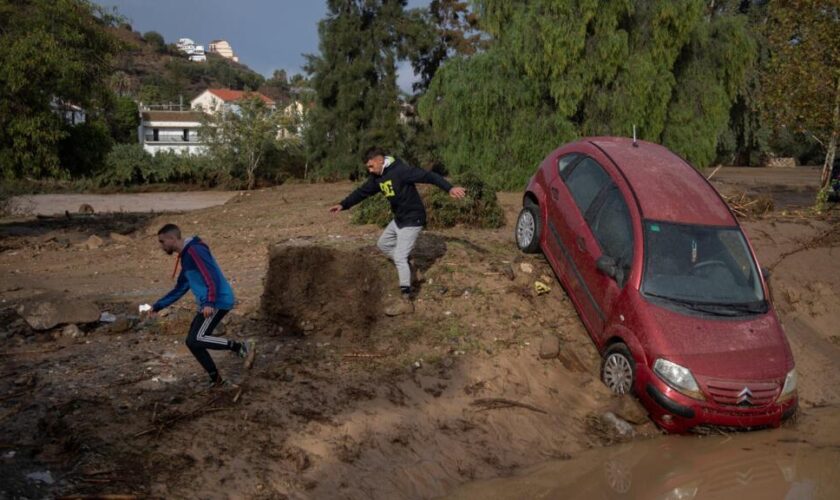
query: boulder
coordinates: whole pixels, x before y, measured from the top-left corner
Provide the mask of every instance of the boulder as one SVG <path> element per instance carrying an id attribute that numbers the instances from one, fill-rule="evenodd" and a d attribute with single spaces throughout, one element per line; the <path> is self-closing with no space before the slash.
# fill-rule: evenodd
<path id="1" fill-rule="evenodd" d="M 89 250 L 97 249 L 104 245 L 104 240 L 96 235 L 91 235 L 87 240 L 80 245 L 81 246 Z"/>
<path id="2" fill-rule="evenodd" d="M 59 325 L 70 324 L 84 324 L 98 322 L 101 314 L 99 308 L 95 303 L 82 300 L 52 299 L 46 299 L 18 306 L 17 312 L 27 323 L 32 328 L 40 331 L 49 330 Z"/>
<path id="3" fill-rule="evenodd" d="M 114 232 L 111 232 L 109 237 L 113 241 L 120 243 L 129 243 L 133 241 L 133 239 L 129 236 Z"/>
<path id="4" fill-rule="evenodd" d="M 640 425 L 648 422 L 648 413 L 637 399 L 628 395 L 616 396 L 615 400 L 609 409 L 618 417 L 634 425 Z"/>

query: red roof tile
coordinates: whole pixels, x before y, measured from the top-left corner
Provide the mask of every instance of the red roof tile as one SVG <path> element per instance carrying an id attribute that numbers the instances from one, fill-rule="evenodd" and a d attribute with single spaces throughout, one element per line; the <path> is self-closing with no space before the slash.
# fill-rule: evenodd
<path id="1" fill-rule="evenodd" d="M 213 94 L 225 102 L 231 102 L 240 100 L 244 98 L 255 96 L 259 98 L 267 105 L 271 106 L 276 105 L 274 101 L 268 97 L 258 92 L 250 92 L 227 89 L 207 89 Z"/>

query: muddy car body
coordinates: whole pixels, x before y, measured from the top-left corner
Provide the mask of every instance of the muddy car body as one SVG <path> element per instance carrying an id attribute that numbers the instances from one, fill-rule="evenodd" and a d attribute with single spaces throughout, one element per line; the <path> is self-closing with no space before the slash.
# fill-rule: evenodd
<path id="1" fill-rule="evenodd" d="M 634 392 L 660 427 L 673 432 L 684 432 L 702 424 L 743 428 L 775 426 L 793 414 L 797 406 L 796 377 L 791 350 L 769 298 L 767 285 L 749 242 L 727 204 L 697 170 L 661 145 L 622 138 L 587 138 L 559 148 L 546 157 L 527 186 L 516 228 L 517 245 L 525 252 L 543 252 L 569 296 L 603 358 L 602 379 L 615 393 Z"/>

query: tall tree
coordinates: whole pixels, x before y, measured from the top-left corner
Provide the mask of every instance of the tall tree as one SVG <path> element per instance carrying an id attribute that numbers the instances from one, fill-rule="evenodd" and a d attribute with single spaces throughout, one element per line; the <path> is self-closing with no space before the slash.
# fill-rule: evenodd
<path id="1" fill-rule="evenodd" d="M 86 0 L 0 0 L 0 34 L 3 40 L 0 55 L 0 172 L 6 177 L 57 175 L 67 172 L 60 162 L 59 143 L 71 133 L 55 108 L 68 102 L 87 109 L 89 120 L 94 118 L 95 112 L 109 97 L 108 82 L 110 57 L 117 51 L 118 43 L 104 28 L 115 21 L 101 9 Z"/>
<path id="2" fill-rule="evenodd" d="M 776 126 L 810 134 L 824 146 L 826 154 L 823 167 L 821 183 L 823 189 L 828 186 L 832 166 L 836 153 L 840 131 L 840 4 L 835 0 L 789 0 L 782 2 L 771 2 L 769 8 L 770 21 L 767 26 L 767 38 L 770 44 L 771 56 L 768 70 L 765 74 L 764 83 L 768 114 Z"/>
<path id="3" fill-rule="evenodd" d="M 319 23 L 320 56 L 308 55 L 307 71 L 311 76 L 311 85 L 317 93 L 316 105 L 310 114 L 305 136 L 309 159 L 317 175 L 324 177 L 340 177 L 360 170 L 361 155 L 368 146 L 377 145 L 386 148 L 398 148 L 400 141 L 398 91 L 396 80 L 396 63 L 402 38 L 400 27 L 405 18 L 405 0 L 327 0 L 328 16 Z"/>
<path id="4" fill-rule="evenodd" d="M 509 188 L 520 186 L 540 159 L 555 146 L 582 135 L 629 135 L 635 124 L 641 138 L 664 143 L 702 167 L 714 159 L 718 138 L 728 127 L 729 109 L 754 58 L 754 46 L 737 14 L 716 12 L 703 0 L 656 0 L 599 2 L 595 0 L 481 0 L 477 2 L 480 27 L 492 37 L 489 48 L 472 56 L 451 58 L 438 71 L 426 95 L 420 101 L 420 116 L 429 119 L 442 142 L 442 156 L 449 171 L 480 170 L 492 182 Z M 699 141 L 690 131 L 700 129 L 705 136 Z"/>

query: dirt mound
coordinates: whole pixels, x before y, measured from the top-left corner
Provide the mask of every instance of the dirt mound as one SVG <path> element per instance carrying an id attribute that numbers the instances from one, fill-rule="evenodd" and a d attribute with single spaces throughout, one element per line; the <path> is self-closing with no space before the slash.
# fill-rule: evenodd
<path id="1" fill-rule="evenodd" d="M 378 271 L 382 266 L 373 261 L 371 254 L 362 250 L 346 251 L 316 246 L 296 246 L 276 245 L 270 249 L 269 264 L 261 306 L 263 314 L 266 318 L 297 334 L 323 333 L 328 335 L 351 338 L 367 335 L 371 327 L 381 315 L 383 292 L 383 282 Z"/>

